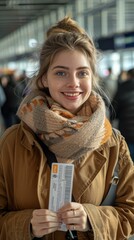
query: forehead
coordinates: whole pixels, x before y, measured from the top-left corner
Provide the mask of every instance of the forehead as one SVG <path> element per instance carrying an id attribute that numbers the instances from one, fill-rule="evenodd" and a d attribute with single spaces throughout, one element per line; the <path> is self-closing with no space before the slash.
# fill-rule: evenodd
<path id="1" fill-rule="evenodd" d="M 90 65 L 88 57 L 87 57 L 85 53 L 79 50 L 63 50 L 59 52 L 55 54 L 55 55 L 51 63 L 50 67 L 55 67 L 53 66 L 60 65 L 69 67 L 73 66 L 71 67 L 80 67 L 84 66 L 85 68 L 85 66 L 89 67 Z"/>

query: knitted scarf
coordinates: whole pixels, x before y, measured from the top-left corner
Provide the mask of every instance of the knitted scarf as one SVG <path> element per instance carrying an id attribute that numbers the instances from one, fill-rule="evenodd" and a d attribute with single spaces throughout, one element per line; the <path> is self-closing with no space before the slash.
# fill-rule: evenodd
<path id="1" fill-rule="evenodd" d="M 17 113 L 20 119 L 26 123 L 38 136 L 49 148 L 57 157 L 64 159 L 69 159 L 74 160 L 79 159 L 88 151 L 92 151 L 100 147 L 104 143 L 106 142 L 111 135 L 112 131 L 111 125 L 108 120 L 105 116 L 105 108 L 104 103 L 100 95 L 93 91 L 92 91 L 90 96 L 88 100 L 84 103 L 77 115 L 73 114 L 54 101 L 52 98 L 47 96 L 43 91 L 36 90 L 25 97 L 20 106 Z"/>

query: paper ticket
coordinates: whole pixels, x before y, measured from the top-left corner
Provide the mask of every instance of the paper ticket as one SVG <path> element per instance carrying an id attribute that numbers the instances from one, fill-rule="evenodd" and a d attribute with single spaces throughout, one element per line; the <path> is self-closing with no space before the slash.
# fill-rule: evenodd
<path id="1" fill-rule="evenodd" d="M 60 208 L 66 203 L 71 202 L 72 194 L 73 176 L 74 169 L 74 165 L 72 164 L 57 163 L 53 163 L 52 165 L 51 172 L 50 192 L 49 201 L 49 209 L 55 212 Z M 66 231 L 66 225 L 64 224 L 62 224 L 59 230 Z"/>

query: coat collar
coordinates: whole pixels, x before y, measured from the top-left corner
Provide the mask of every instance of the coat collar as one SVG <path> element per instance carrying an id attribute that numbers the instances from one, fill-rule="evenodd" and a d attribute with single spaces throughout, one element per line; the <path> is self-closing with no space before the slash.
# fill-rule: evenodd
<path id="1" fill-rule="evenodd" d="M 20 127 L 22 130 L 21 142 L 24 147 L 29 150 L 32 151 L 33 144 L 34 146 L 35 144 L 35 135 L 33 131 L 22 121 L 21 120 Z"/>

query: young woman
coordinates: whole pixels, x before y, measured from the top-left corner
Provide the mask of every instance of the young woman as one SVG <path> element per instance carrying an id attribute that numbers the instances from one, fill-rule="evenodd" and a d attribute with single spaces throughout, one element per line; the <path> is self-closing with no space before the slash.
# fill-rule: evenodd
<path id="1" fill-rule="evenodd" d="M 0 142 L 0 240 L 7 240 L 14 239 L 19 240 L 23 239 L 28 240 L 38 238 L 47 240 L 72 239 L 86 240 L 90 239 L 101 240 L 119 240 L 127 239 L 130 235 L 134 234 L 134 167 L 125 140 L 118 131 L 113 129 L 106 117 L 105 112 L 105 105 L 99 93 L 99 89 L 97 81 L 96 66 L 97 52 L 92 41 L 85 31 L 78 26 L 76 22 L 66 16 L 64 19 L 60 21 L 47 32 L 47 38 L 42 48 L 40 56 L 40 67 L 38 73 L 32 80 L 29 86 L 29 92 L 22 102 L 18 110 L 18 115 L 21 120 L 20 124 L 12 126 L 11 128 L 7 129 Z M 45 152 L 44 146 L 47 146 L 50 151 L 54 154 L 58 163 L 74 163 L 73 191 L 73 198 L 72 202 L 67 203 L 60 208 L 57 212 L 50 211 L 48 207 L 50 183 L 50 169 Z M 116 190 L 114 202 L 105 204 L 103 201 L 106 197 L 111 184 L 116 165 L 119 177 Z M 64 222 L 69 232 L 59 231 L 60 224 Z"/>

